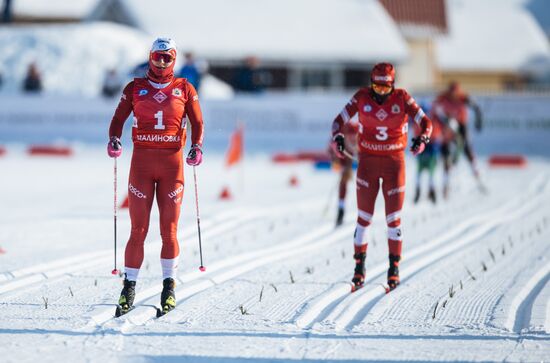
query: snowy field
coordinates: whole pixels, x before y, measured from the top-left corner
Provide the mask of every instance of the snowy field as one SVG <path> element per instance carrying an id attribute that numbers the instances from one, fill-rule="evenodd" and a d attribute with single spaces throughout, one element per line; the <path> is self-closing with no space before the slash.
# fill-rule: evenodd
<path id="1" fill-rule="evenodd" d="M 179 236 L 182 252 L 177 290 L 178 308 L 166 316 L 156 320 L 154 306 L 159 304 L 161 287 L 159 218 L 154 206 L 134 311 L 117 320 L 113 315 L 122 280 L 110 274 L 113 262 L 113 163 L 105 155 L 104 148 L 80 146 L 72 158 L 27 157 L 22 148 L 12 148 L 1 158 L 0 231 L 0 354 L 2 362 L 281 362 L 306 361 L 358 362 L 421 361 L 550 361 L 550 164 L 547 159 L 532 157 L 525 169 L 490 169 L 482 162 L 482 174 L 490 193 L 480 194 L 464 161 L 454 174 L 451 199 L 433 206 L 425 199 L 413 206 L 414 159 L 408 162 L 407 199 L 403 215 L 404 241 L 401 287 L 386 296 L 381 286 L 388 266 L 382 199 L 378 200 L 367 261 L 367 287 L 353 294 L 349 293 L 352 270 L 352 236 L 355 222 L 354 189 L 351 184 L 345 225 L 334 230 L 336 174 L 316 170 L 309 164 L 275 165 L 265 156 L 248 157 L 243 166 L 227 172 L 222 157 L 205 153 L 205 162 L 198 169 L 204 259 L 208 271 L 200 273 L 191 168 L 186 169 L 187 185 Z M 125 196 L 130 153 L 127 149 L 119 163 L 119 200 Z M 119 262 L 129 233 L 129 220 L 126 209 L 119 212 Z M 224 185 L 230 185 L 234 201 L 220 201 L 217 196 Z M 289 186 L 291 175 L 298 177 L 299 187 Z"/>

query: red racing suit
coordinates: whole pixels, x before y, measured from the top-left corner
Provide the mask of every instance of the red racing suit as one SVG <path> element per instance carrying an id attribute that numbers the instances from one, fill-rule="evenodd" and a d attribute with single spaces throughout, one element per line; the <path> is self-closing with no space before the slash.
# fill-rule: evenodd
<path id="1" fill-rule="evenodd" d="M 376 198 L 382 180 L 382 189 L 385 202 L 386 221 L 388 226 L 388 241 L 390 254 L 401 256 L 402 233 L 401 228 L 401 212 L 404 200 L 405 184 L 405 166 L 404 153 L 407 145 L 408 125 L 407 121 L 410 116 L 421 129 L 421 134 L 428 137 L 431 135 L 431 122 L 413 98 L 404 89 L 396 89 L 380 104 L 376 101 L 373 90 L 369 87 L 358 90 L 333 122 L 333 136 L 339 133 L 355 114 L 359 116 L 358 133 L 359 163 L 357 171 L 357 192 L 358 214 L 357 225 L 354 240 L 356 252 L 366 252 L 367 246 L 367 231 L 373 216 Z"/>
<path id="2" fill-rule="evenodd" d="M 160 230 L 162 241 L 161 259 L 176 259 L 179 254 L 179 246 L 177 238 L 177 228 L 184 187 L 183 160 L 182 152 L 186 139 L 186 117 L 190 120 L 192 131 L 192 144 L 202 145 L 203 135 L 203 122 L 196 89 L 184 78 L 175 78 L 167 85 L 158 85 L 145 78 L 136 78 L 125 87 L 121 98 L 110 125 L 109 136 L 121 137 L 124 122 L 133 111 L 132 139 L 134 146 L 130 170 L 128 189 L 131 224 L 131 232 L 125 251 L 125 268 L 140 269 L 144 255 L 144 242 L 148 231 L 150 214 L 154 196 L 156 196 L 160 217 Z"/>

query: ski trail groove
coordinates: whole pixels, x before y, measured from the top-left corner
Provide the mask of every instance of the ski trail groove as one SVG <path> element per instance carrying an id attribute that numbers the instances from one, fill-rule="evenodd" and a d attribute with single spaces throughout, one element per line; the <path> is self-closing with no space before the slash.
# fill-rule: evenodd
<path id="1" fill-rule="evenodd" d="M 495 211 L 478 215 L 467 220 L 443 235 L 408 252 L 406 261 L 410 261 L 425 252 L 432 251 L 412 265 L 408 265 L 402 274 L 406 279 L 409 274 L 413 275 L 418 271 L 426 267 L 431 261 L 443 258 L 459 247 L 472 242 L 490 231 L 505 220 L 511 219 L 510 214 L 515 215 L 531 206 L 535 202 L 531 201 L 527 204 L 522 203 L 525 196 L 521 195 L 506 203 Z M 310 302 L 301 315 L 295 317 L 295 323 L 300 327 L 312 327 L 317 323 L 339 330 L 349 326 L 350 328 L 357 323 L 358 318 L 366 314 L 373 306 L 372 301 L 381 299 L 385 295 L 385 291 L 382 287 L 371 289 L 364 288 L 351 295 L 341 287 L 333 287 Z M 540 174 L 530 185 L 527 194 L 538 193 L 544 190 L 547 184 L 546 174 Z M 384 276 L 387 264 L 380 264 L 369 268 L 369 275 L 374 276 L 371 281 Z M 459 243 L 448 244 L 440 250 L 431 251 L 436 247 L 457 239 Z M 522 207 L 513 212 L 517 203 Z M 464 232 L 468 233 L 466 238 L 460 238 Z M 499 221 L 493 222 L 498 216 L 503 216 Z M 327 310 L 332 306 L 336 306 L 327 314 Z"/>
<path id="2" fill-rule="evenodd" d="M 550 264 L 546 263 L 543 267 L 538 270 L 527 282 L 514 298 L 508 311 L 505 327 L 507 329 L 519 333 L 529 329 L 532 316 L 533 305 L 537 297 L 550 279 Z"/>
<path id="3" fill-rule="evenodd" d="M 211 265 L 205 273 L 195 271 L 184 275 L 177 280 L 184 286 L 176 290 L 176 296 L 181 301 L 199 292 L 233 278 L 263 265 L 300 253 L 319 248 L 338 240 L 349 234 L 349 230 L 345 228 L 337 232 L 333 232 L 332 226 L 323 226 L 314 231 L 302 235 L 286 243 L 269 248 L 232 257 Z M 146 304 L 150 302 L 156 303 L 162 288 L 156 286 L 137 293 L 136 296 L 135 305 Z M 126 320 L 135 325 L 142 325 L 154 317 L 148 312 L 140 313 L 138 308 L 129 313 Z M 101 326 L 113 318 L 113 306 L 108 309 L 92 316 L 88 325 Z M 177 314 L 177 309 L 169 314 L 173 316 Z"/>

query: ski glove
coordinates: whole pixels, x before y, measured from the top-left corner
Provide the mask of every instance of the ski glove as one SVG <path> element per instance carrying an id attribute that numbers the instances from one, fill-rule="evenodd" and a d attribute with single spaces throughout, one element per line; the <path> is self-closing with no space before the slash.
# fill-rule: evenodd
<path id="1" fill-rule="evenodd" d="M 343 134 L 339 133 L 340 134 L 336 134 L 333 138 L 333 148 L 339 158 L 344 158 L 343 151 L 344 153 L 345 147 L 345 140 Z"/>
<path id="2" fill-rule="evenodd" d="M 424 151 L 426 146 L 430 141 L 429 137 L 425 136 L 426 135 L 421 135 L 412 139 L 412 144 L 410 149 L 413 155 L 416 156 L 420 154 Z"/>
<path id="3" fill-rule="evenodd" d="M 122 146 L 119 138 L 115 136 L 112 136 L 109 141 L 107 146 L 107 150 L 109 157 L 114 158 L 116 158 L 120 156 L 122 152 Z"/>
<path id="4" fill-rule="evenodd" d="M 202 151 L 200 145 L 196 144 L 193 144 L 190 150 L 186 159 L 187 164 L 191 166 L 197 166 L 201 164 L 202 160 Z"/>

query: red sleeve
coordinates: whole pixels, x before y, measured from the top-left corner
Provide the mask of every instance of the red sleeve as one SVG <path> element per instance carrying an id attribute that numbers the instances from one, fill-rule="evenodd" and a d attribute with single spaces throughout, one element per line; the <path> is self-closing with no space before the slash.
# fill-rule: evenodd
<path id="1" fill-rule="evenodd" d="M 134 83 L 132 80 L 124 89 L 120 100 L 110 124 L 109 133 L 109 137 L 115 136 L 119 138 L 121 137 L 124 123 L 132 111 L 132 105 L 133 89 Z"/>
<path id="2" fill-rule="evenodd" d="M 187 82 L 188 87 L 187 88 L 186 114 L 190 122 L 192 135 L 191 136 L 192 144 L 197 144 L 202 146 L 203 140 L 203 132 L 204 130 L 202 113 L 198 99 L 198 96 L 194 86 Z"/>
<path id="3" fill-rule="evenodd" d="M 354 117 L 358 110 L 357 105 L 357 101 L 360 91 L 357 91 L 354 95 L 342 110 L 337 116 L 333 122 L 332 127 L 332 135 L 333 137 L 338 134 L 344 134 L 344 125 L 348 123 Z"/>
<path id="4" fill-rule="evenodd" d="M 429 137 L 431 136 L 432 128 L 432 123 L 430 119 L 426 115 L 424 112 L 418 105 L 412 96 L 410 96 L 407 92 L 403 90 L 405 105 L 406 112 L 414 121 L 420 128 L 420 135 L 423 135 Z"/>

